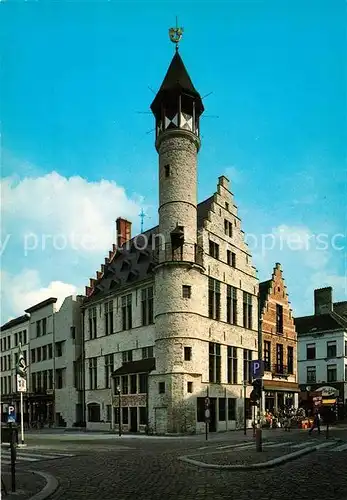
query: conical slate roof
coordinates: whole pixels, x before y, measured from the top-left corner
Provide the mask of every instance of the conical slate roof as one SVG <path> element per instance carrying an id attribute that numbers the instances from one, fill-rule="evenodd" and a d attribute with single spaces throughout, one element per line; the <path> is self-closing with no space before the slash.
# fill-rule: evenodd
<path id="1" fill-rule="evenodd" d="M 165 76 L 161 86 L 154 100 L 151 105 L 151 109 L 154 114 L 160 111 L 160 106 L 163 99 L 171 93 L 185 93 L 196 99 L 197 101 L 199 111 L 202 113 L 204 109 L 200 95 L 195 88 L 179 53 L 176 51 Z"/>

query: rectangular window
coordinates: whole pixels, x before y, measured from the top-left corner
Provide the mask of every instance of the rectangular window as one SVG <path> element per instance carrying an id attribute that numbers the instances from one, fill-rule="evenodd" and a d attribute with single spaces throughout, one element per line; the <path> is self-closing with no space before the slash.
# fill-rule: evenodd
<path id="1" fill-rule="evenodd" d="M 128 407 L 123 407 L 122 410 L 122 421 L 124 425 L 128 424 Z"/>
<path id="2" fill-rule="evenodd" d="M 132 294 L 128 294 L 128 295 L 122 297 L 122 328 L 123 330 L 127 330 L 132 328 Z"/>
<path id="3" fill-rule="evenodd" d="M 70 329 L 71 338 L 74 339 L 76 338 L 76 328 L 75 326 L 71 326 Z"/>
<path id="4" fill-rule="evenodd" d="M 271 369 L 271 342 L 269 341 L 264 341 L 264 370 L 266 371 L 270 371 Z"/>
<path id="5" fill-rule="evenodd" d="M 210 342 L 209 345 L 209 382 L 214 383 L 221 383 L 221 345 L 219 344 Z"/>
<path id="6" fill-rule="evenodd" d="M 209 252 L 210 256 L 216 259 L 219 259 L 219 245 L 211 240 L 209 240 Z"/>
<path id="7" fill-rule="evenodd" d="M 89 359 L 89 388 L 92 390 L 97 389 L 97 357 L 94 357 Z"/>
<path id="8" fill-rule="evenodd" d="M 50 344 L 48 346 L 48 359 L 52 359 L 53 357 L 53 346 L 54 345 Z"/>
<path id="9" fill-rule="evenodd" d="M 47 345 L 46 345 L 42 347 L 42 361 L 45 361 L 47 358 Z"/>
<path id="10" fill-rule="evenodd" d="M 100 405 L 97 403 L 89 403 L 88 406 L 88 421 L 91 422 L 100 422 Z"/>
<path id="11" fill-rule="evenodd" d="M 31 363 L 35 363 L 36 361 L 36 351 L 35 349 L 31 349 Z"/>
<path id="12" fill-rule="evenodd" d="M 42 335 L 46 335 L 47 333 L 47 318 L 43 318 L 42 321 Z"/>
<path id="13" fill-rule="evenodd" d="M 243 292 L 243 325 L 245 328 L 252 329 L 252 295 L 246 292 Z"/>
<path id="14" fill-rule="evenodd" d="M 212 278 L 209 278 L 209 285 L 208 283 L 209 288 L 208 292 L 209 292 L 208 298 L 209 316 L 212 319 L 220 320 L 220 283 L 219 281 Z"/>
<path id="15" fill-rule="evenodd" d="M 191 381 L 187 382 L 187 392 L 189 393 L 193 393 L 193 382 L 189 382 Z"/>
<path id="16" fill-rule="evenodd" d="M 27 342 L 27 332 L 25 329 L 23 332 L 23 344 L 26 344 Z"/>
<path id="17" fill-rule="evenodd" d="M 95 339 L 97 336 L 97 322 L 96 311 L 96 307 L 92 307 L 94 308 L 89 309 L 88 316 L 89 314 L 89 338 L 91 339 Z"/>
<path id="18" fill-rule="evenodd" d="M 345 341 L 344 346 L 344 356 L 347 357 L 347 341 Z"/>
<path id="19" fill-rule="evenodd" d="M 40 321 L 36 321 L 36 337 L 40 337 L 41 335 L 41 323 Z"/>
<path id="20" fill-rule="evenodd" d="M 137 375 L 135 374 L 131 375 L 130 376 L 130 394 L 136 394 L 137 392 Z"/>
<path id="21" fill-rule="evenodd" d="M 144 394 L 147 393 L 148 387 L 147 383 L 148 379 L 148 375 L 144 373 L 140 374 L 139 375 L 139 392 L 140 394 Z"/>
<path id="22" fill-rule="evenodd" d="M 231 265 L 232 259 L 232 254 L 231 256 L 232 252 L 229 250 L 227 250 L 227 264 L 230 265 Z"/>
<path id="23" fill-rule="evenodd" d="M 42 384 L 44 393 L 46 391 L 48 387 L 47 388 L 48 382 L 48 373 L 47 371 L 43 371 L 42 374 Z"/>
<path id="24" fill-rule="evenodd" d="M 229 384 L 237 384 L 238 382 L 238 378 L 237 374 L 238 370 L 237 349 L 237 348 L 232 346 L 228 346 L 227 349 L 227 380 Z"/>
<path id="25" fill-rule="evenodd" d="M 142 290 L 142 325 L 145 326 L 151 324 L 153 324 L 154 320 L 153 305 L 153 288 L 152 286 Z"/>
<path id="26" fill-rule="evenodd" d="M 327 358 L 336 358 L 337 352 L 337 350 L 336 341 L 328 341 L 327 344 Z"/>
<path id="27" fill-rule="evenodd" d="M 122 352 L 122 359 L 123 363 L 132 362 L 133 358 L 133 351 L 131 350 L 126 351 Z"/>
<path id="28" fill-rule="evenodd" d="M 12 369 L 11 362 L 11 355 L 9 355 L 7 356 L 8 362 L 8 370 L 11 370 Z"/>
<path id="29" fill-rule="evenodd" d="M 228 420 L 231 421 L 236 420 L 236 398 L 229 398 L 228 401 Z"/>
<path id="30" fill-rule="evenodd" d="M 225 421 L 226 419 L 226 399 L 224 398 L 219 398 L 218 401 L 218 407 L 219 421 Z"/>
<path id="31" fill-rule="evenodd" d="M 306 359 L 308 360 L 312 360 L 316 358 L 316 348 L 315 344 L 307 344 L 306 347 Z"/>
<path id="32" fill-rule="evenodd" d="M 38 347 L 36 350 L 37 362 L 40 362 L 41 360 L 41 347 Z"/>
<path id="33" fill-rule="evenodd" d="M 125 375 L 121 377 L 121 382 L 122 394 L 128 394 L 129 392 L 129 384 L 128 375 Z"/>
<path id="34" fill-rule="evenodd" d="M 159 390 L 159 394 L 164 394 L 165 392 L 165 382 L 159 382 L 158 386 Z"/>
<path id="35" fill-rule="evenodd" d="M 338 381 L 337 380 L 337 366 L 335 365 L 328 365 L 327 368 L 327 382 L 329 383 Z"/>
<path id="36" fill-rule="evenodd" d="M 224 222 L 224 231 L 227 236 L 232 237 L 232 223 L 229 221 L 225 219 Z"/>
<path id="37" fill-rule="evenodd" d="M 288 346 L 287 349 L 287 366 L 288 374 L 293 374 L 294 372 L 294 350 L 292 346 Z"/>
<path id="38" fill-rule="evenodd" d="M 231 254 L 231 266 L 234 268 L 236 268 L 236 255 L 233 251 Z"/>
<path id="39" fill-rule="evenodd" d="M 59 357 L 63 356 L 63 350 L 64 342 L 66 341 L 55 342 L 55 357 Z"/>
<path id="40" fill-rule="evenodd" d="M 253 383 L 252 382 L 253 379 L 252 374 L 252 368 L 251 364 L 252 360 L 252 351 L 244 348 L 243 353 L 243 360 L 244 364 L 243 369 L 243 382 Z"/>
<path id="41" fill-rule="evenodd" d="M 113 302 L 112 300 L 104 304 L 104 311 L 105 331 L 105 335 L 111 335 L 113 332 L 114 323 L 113 320 Z"/>
<path id="42" fill-rule="evenodd" d="M 345 366 L 345 382 L 347 382 L 347 363 Z"/>
<path id="43" fill-rule="evenodd" d="M 167 163 L 164 167 L 165 176 L 166 178 L 170 177 L 170 165 L 168 164 Z"/>
<path id="44" fill-rule="evenodd" d="M 18 335 L 19 334 L 15 333 L 14 338 L 14 345 L 17 346 L 18 344 Z"/>
<path id="45" fill-rule="evenodd" d="M 182 288 L 182 297 L 187 299 L 191 298 L 191 286 L 187 285 L 183 285 Z"/>
<path id="46" fill-rule="evenodd" d="M 154 358 L 154 350 L 153 346 L 150 346 L 142 348 L 142 359 Z"/>
<path id="47" fill-rule="evenodd" d="M 112 372 L 114 371 L 114 354 L 109 354 L 104 356 L 105 368 L 105 388 L 110 388 L 110 386 L 111 380 L 110 380 Z"/>
<path id="48" fill-rule="evenodd" d="M 227 285 L 227 322 L 230 324 L 237 324 L 237 290 L 234 286 Z"/>
<path id="49" fill-rule="evenodd" d="M 279 304 L 276 304 L 276 332 L 282 334 L 283 332 L 283 306 Z"/>
<path id="50" fill-rule="evenodd" d="M 106 405 L 106 422 L 111 422 L 112 418 L 112 406 L 110 405 Z"/>
<path id="51" fill-rule="evenodd" d="M 53 370 L 51 369 L 49 370 L 48 371 L 48 389 L 53 389 Z"/>
<path id="52" fill-rule="evenodd" d="M 146 425 L 147 423 L 147 411 L 146 407 L 139 407 L 139 424 L 142 425 Z"/>
<path id="53" fill-rule="evenodd" d="M 281 374 L 285 373 L 284 372 L 283 353 L 283 344 L 276 344 L 276 373 Z"/>
<path id="54" fill-rule="evenodd" d="M 197 422 L 205 422 L 205 398 L 198 397 L 197 400 Z"/>
<path id="55" fill-rule="evenodd" d="M 187 361 L 191 361 L 192 355 L 192 348 L 190 347 L 184 347 L 184 360 Z"/>
<path id="56" fill-rule="evenodd" d="M 65 369 L 57 369 L 56 372 L 56 380 L 55 378 L 56 383 L 56 387 L 57 389 L 61 389 L 64 388 L 65 384 L 65 379 L 64 381 L 65 375 Z"/>

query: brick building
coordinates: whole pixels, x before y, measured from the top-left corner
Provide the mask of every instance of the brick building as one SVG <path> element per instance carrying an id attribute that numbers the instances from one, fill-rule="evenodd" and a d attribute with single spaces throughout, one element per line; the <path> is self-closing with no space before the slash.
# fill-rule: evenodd
<path id="1" fill-rule="evenodd" d="M 88 428 L 103 429 L 117 426 L 120 418 L 124 430 L 144 431 L 147 425 L 150 432 L 161 434 L 169 432 L 203 432 L 205 427 L 204 401 L 207 394 L 210 399 L 210 432 L 242 427 L 244 414 L 243 381 L 246 386 L 246 416 L 250 426 L 251 360 L 257 357 L 257 335 L 258 283 L 228 180 L 224 175 L 219 178 L 216 191 L 205 201 L 197 204 L 197 160 L 200 147 L 200 118 L 204 110 L 201 97 L 194 87 L 180 56 L 176 51 L 163 82 L 151 106 L 156 126 L 156 147 L 159 157 L 159 226 L 131 238 L 131 223 L 123 219 L 117 219 L 118 241 L 85 292 L 87 296 L 83 306 L 84 316 L 86 419 Z"/>
<path id="2" fill-rule="evenodd" d="M 274 268 L 271 280 L 259 283 L 260 305 L 262 322 L 263 342 L 263 355 L 265 372 L 263 382 L 264 386 L 263 403 L 264 410 L 277 410 L 288 404 L 293 404 L 296 408 L 298 404 L 298 391 L 299 393 L 297 366 L 297 336 L 287 291 L 282 272 L 281 266 L 278 262 Z"/>

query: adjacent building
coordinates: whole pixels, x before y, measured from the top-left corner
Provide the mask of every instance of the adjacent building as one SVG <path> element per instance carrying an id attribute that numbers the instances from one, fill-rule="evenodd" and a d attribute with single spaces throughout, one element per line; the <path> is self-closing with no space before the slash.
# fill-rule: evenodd
<path id="1" fill-rule="evenodd" d="M 271 411 L 277 411 L 288 405 L 298 406 L 298 395 L 299 391 L 297 367 L 297 336 L 287 291 L 280 263 L 276 263 L 271 279 L 259 284 L 259 294 L 263 342 L 264 375 L 263 380 L 264 393 L 263 398 L 263 409 Z"/>
<path id="2" fill-rule="evenodd" d="M 2 421 L 6 421 L 7 417 L 9 404 L 15 404 L 17 413 L 20 413 L 20 398 L 17 392 L 16 369 L 16 365 L 18 360 L 19 346 L 20 344 L 26 363 L 28 363 L 29 357 L 29 321 L 30 319 L 28 315 L 24 315 L 9 321 L 1 327 L 0 331 L 1 363 L 1 372 L 0 376 L 1 386 L 1 415 Z M 24 412 L 27 412 L 27 408 L 25 405 Z"/>
<path id="3" fill-rule="evenodd" d="M 336 395 L 345 408 L 347 407 L 347 301 L 334 303 L 332 297 L 332 286 L 314 290 L 314 314 L 309 316 L 296 318 L 295 323 L 298 336 L 298 364 L 300 388 L 302 392 L 301 397 L 304 403 L 310 392 L 323 390 L 325 395 Z"/>
<path id="4" fill-rule="evenodd" d="M 19 402 L 19 396 L 15 384 L 15 369 L 18 353 L 18 345 L 22 342 L 22 349 L 27 365 L 27 391 L 24 396 L 24 415 L 27 422 L 39 422 L 71 427 L 83 419 L 83 353 L 81 311 L 80 307 L 82 300 L 81 296 L 74 297 L 70 296 L 65 299 L 59 310 L 56 306 L 57 298 L 50 298 L 31 307 L 26 310 L 26 315 L 13 320 L 1 327 L 1 386 L 3 419 L 6 419 L 6 404 Z"/>
<path id="5" fill-rule="evenodd" d="M 83 305 L 84 317 L 86 419 L 88 428 L 108 429 L 121 422 L 123 429 L 135 432 L 146 430 L 158 434 L 173 432 L 203 432 L 205 428 L 205 398 L 209 398 L 210 432 L 243 427 L 246 395 L 246 418 L 250 424 L 251 361 L 257 357 L 258 303 L 258 283 L 228 180 L 221 175 L 213 196 L 197 204 L 197 159 L 201 144 L 200 121 L 204 108 L 200 95 L 194 86 L 177 50 L 151 107 L 155 119 L 156 137 L 155 145 L 159 158 L 159 225 L 141 235 L 131 237 L 131 223 L 123 219 L 117 219 L 118 241 L 85 292 L 87 297 Z"/>

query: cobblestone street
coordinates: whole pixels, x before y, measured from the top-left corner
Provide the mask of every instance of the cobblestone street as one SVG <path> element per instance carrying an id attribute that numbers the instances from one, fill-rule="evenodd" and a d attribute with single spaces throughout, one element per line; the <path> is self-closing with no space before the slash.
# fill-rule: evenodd
<path id="1" fill-rule="evenodd" d="M 79 449 L 76 456 L 37 462 L 36 467 L 55 476 L 60 481 L 60 486 L 50 499 L 55 500 L 95 500 L 99 498 L 117 500 L 140 499 L 147 500 L 168 498 L 192 500 L 237 498 L 241 500 L 269 500 L 267 499 L 298 500 L 316 498 L 318 494 L 325 500 L 347 500 L 347 476 L 346 472 L 347 450 L 337 452 L 325 449 L 308 455 L 275 468 L 259 471 L 227 471 L 202 469 L 182 462 L 178 459 L 182 454 L 195 453 L 206 447 L 211 451 L 224 444 L 217 440 L 206 443 L 196 440 L 150 440 L 130 439 L 126 441 L 127 449 L 110 446 L 101 448 L 92 442 L 88 443 L 88 449 Z M 310 441 L 306 435 L 292 433 L 292 439 L 300 443 L 304 440 Z M 289 438 L 282 433 L 277 436 L 278 442 Z M 224 439 L 224 442 L 232 441 L 232 434 Z M 345 433 L 341 438 L 346 442 Z M 34 469 L 32 462 L 28 467 Z M 238 435 L 239 442 L 243 436 Z"/>

